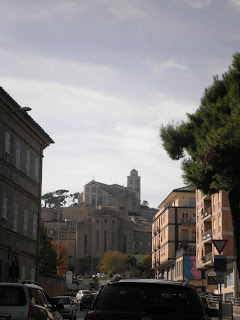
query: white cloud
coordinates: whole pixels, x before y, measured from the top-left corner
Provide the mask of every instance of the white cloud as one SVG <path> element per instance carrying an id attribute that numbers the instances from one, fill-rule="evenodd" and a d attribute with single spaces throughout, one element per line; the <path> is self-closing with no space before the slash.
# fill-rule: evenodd
<path id="1" fill-rule="evenodd" d="M 159 61 L 147 60 L 143 62 L 144 65 L 151 70 L 151 72 L 159 73 L 165 71 L 172 70 L 182 72 L 187 70 L 188 68 L 186 64 L 181 64 L 176 61 L 177 60 L 170 59 L 169 60 L 161 61 Z"/>
<path id="2" fill-rule="evenodd" d="M 191 6 L 194 8 L 199 9 L 205 8 L 210 6 L 213 1 L 214 0 L 185 0 L 185 2 L 186 2 Z"/>

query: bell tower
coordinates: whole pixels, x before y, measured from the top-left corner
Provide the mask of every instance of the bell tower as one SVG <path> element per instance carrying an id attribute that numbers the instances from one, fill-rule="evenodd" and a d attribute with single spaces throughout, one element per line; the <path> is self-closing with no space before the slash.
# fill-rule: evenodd
<path id="1" fill-rule="evenodd" d="M 141 181 L 141 177 L 139 176 L 138 175 L 138 171 L 134 169 L 130 171 L 130 176 L 127 177 L 127 187 L 136 191 L 136 199 L 140 201 L 141 197 L 141 193 L 140 195 L 141 189 L 141 184 L 140 186 Z"/>

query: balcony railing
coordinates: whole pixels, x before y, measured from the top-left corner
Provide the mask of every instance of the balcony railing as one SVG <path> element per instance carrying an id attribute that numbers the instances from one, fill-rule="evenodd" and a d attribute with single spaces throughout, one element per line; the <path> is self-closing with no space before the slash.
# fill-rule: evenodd
<path id="1" fill-rule="evenodd" d="M 201 215 L 202 219 L 203 219 L 211 215 L 212 215 L 212 208 L 210 207 L 206 209 Z"/>
<path id="2" fill-rule="evenodd" d="M 181 248 L 180 250 L 176 251 L 176 258 L 183 255 L 183 254 L 196 253 L 196 248 L 194 247 L 190 247 L 186 248 Z"/>
<path id="3" fill-rule="evenodd" d="M 206 240 L 212 238 L 212 230 L 211 229 L 209 230 L 202 235 L 202 240 Z"/>
<path id="4" fill-rule="evenodd" d="M 202 257 L 202 262 L 205 263 L 211 261 L 212 261 L 212 252 Z"/>
<path id="5" fill-rule="evenodd" d="M 192 225 L 196 224 L 196 219 L 194 218 L 184 218 L 182 219 L 181 220 L 181 224 Z"/>

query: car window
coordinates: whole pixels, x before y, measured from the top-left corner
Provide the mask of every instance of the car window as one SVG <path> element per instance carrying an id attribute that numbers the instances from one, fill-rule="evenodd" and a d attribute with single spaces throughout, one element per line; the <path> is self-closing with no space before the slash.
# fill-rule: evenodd
<path id="1" fill-rule="evenodd" d="M 46 299 L 47 303 L 47 307 L 50 309 L 54 308 L 53 307 L 53 304 L 51 299 L 45 291 L 43 289 L 43 293 Z"/>
<path id="2" fill-rule="evenodd" d="M 42 305 L 41 302 L 41 301 L 38 294 L 36 289 L 34 288 L 32 288 L 28 287 L 28 289 L 31 301 L 32 304 L 41 305 Z"/>
<path id="3" fill-rule="evenodd" d="M 46 308 L 48 307 L 48 305 L 45 295 L 44 295 L 42 290 L 38 289 L 37 288 L 37 293 L 39 297 L 40 303 L 40 305 Z"/>
<path id="4" fill-rule="evenodd" d="M 71 304 L 71 302 L 69 298 L 67 297 L 61 297 L 57 298 L 52 298 L 53 302 L 56 304 L 62 304 L 64 305 L 69 304 L 67 305 Z"/>
<path id="5" fill-rule="evenodd" d="M 0 288 L 0 306 L 22 306 L 26 305 L 26 296 L 23 288 L 22 287 L 10 286 L 3 286 L 1 287 Z"/>
<path id="6" fill-rule="evenodd" d="M 133 312 L 136 311 L 151 312 L 160 312 L 163 314 L 169 314 L 182 313 L 186 314 L 197 313 L 202 314 L 201 302 L 196 297 L 193 290 L 185 287 L 175 286 L 165 286 L 143 285 L 130 284 L 126 285 L 122 284 L 120 285 L 111 285 L 107 286 L 100 300 L 99 299 L 98 309 L 103 310 L 110 310 L 129 311 Z"/>

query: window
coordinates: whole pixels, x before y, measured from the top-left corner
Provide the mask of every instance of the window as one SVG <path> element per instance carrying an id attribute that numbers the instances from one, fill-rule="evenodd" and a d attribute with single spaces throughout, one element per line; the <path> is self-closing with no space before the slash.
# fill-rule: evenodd
<path id="1" fill-rule="evenodd" d="M 87 236 L 85 233 L 84 240 L 84 254 L 88 253 L 87 252 Z"/>
<path id="2" fill-rule="evenodd" d="M 99 232 L 97 229 L 96 242 L 96 250 L 99 251 Z M 98 220 L 97 221 L 98 223 Z"/>
<path id="3" fill-rule="evenodd" d="M 214 231 L 216 226 L 215 225 L 215 219 L 213 219 L 213 229 Z"/>
<path id="4" fill-rule="evenodd" d="M 7 202 L 8 202 L 7 198 L 3 197 L 3 203 L 2 212 L 2 216 L 6 221 L 7 217 Z"/>
<path id="5" fill-rule="evenodd" d="M 28 234 L 28 210 L 25 209 L 24 212 L 24 217 L 23 232 L 26 237 Z"/>
<path id="6" fill-rule="evenodd" d="M 35 158 L 35 181 L 38 182 L 39 182 L 39 159 L 37 158 Z"/>
<path id="7" fill-rule="evenodd" d="M 36 240 L 37 240 L 37 214 L 34 214 L 33 217 L 33 239 Z"/>
<path id="8" fill-rule="evenodd" d="M 182 229 L 182 237 L 181 237 L 183 241 L 187 241 L 188 239 L 188 229 Z"/>
<path id="9" fill-rule="evenodd" d="M 104 248 L 104 252 L 108 251 L 107 250 L 107 232 L 105 229 L 103 237 L 104 239 L 103 238 L 104 244 L 103 242 Z"/>
<path id="10" fill-rule="evenodd" d="M 21 151 L 21 145 L 18 141 L 16 144 L 16 168 L 19 169 L 20 169 L 20 165 Z"/>
<path id="11" fill-rule="evenodd" d="M 227 279 L 226 283 L 227 287 L 233 287 L 233 269 L 227 269 L 226 274 L 226 281 Z"/>
<path id="12" fill-rule="evenodd" d="M 213 195 L 213 206 L 215 206 L 215 195 Z"/>
<path id="13" fill-rule="evenodd" d="M 13 231 L 17 232 L 18 217 L 18 204 L 14 204 L 14 209 L 13 224 Z"/>
<path id="14" fill-rule="evenodd" d="M 34 282 L 35 280 L 35 269 L 31 269 L 31 281 Z"/>
<path id="15" fill-rule="evenodd" d="M 29 176 L 30 174 L 30 152 L 28 149 L 26 152 L 26 175 Z"/>
<path id="16" fill-rule="evenodd" d="M 218 218 L 218 225 L 220 228 L 221 224 L 221 215 L 219 215 Z"/>
<path id="17" fill-rule="evenodd" d="M 218 201 L 220 204 L 221 200 L 221 193 L 219 191 L 218 196 Z"/>
<path id="18" fill-rule="evenodd" d="M 5 137 L 5 158 L 8 162 L 9 161 L 10 149 L 10 134 L 6 132 Z"/>
<path id="19" fill-rule="evenodd" d="M 22 273 L 21 271 L 21 277 L 22 281 L 24 281 L 26 276 L 26 267 L 24 266 L 22 266 L 22 271 L 21 269 Z"/>

